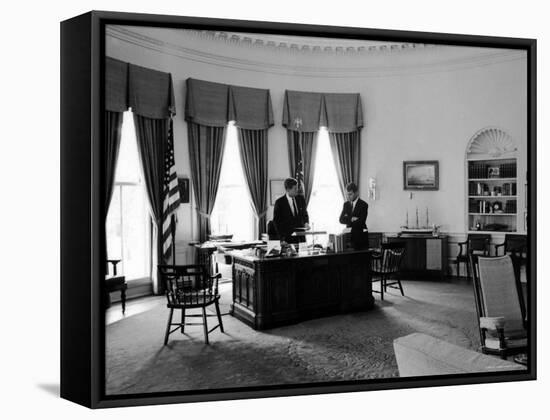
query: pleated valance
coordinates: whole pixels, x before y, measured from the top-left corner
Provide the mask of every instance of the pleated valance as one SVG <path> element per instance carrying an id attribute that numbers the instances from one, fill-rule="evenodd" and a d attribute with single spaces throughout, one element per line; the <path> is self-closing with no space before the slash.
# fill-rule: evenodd
<path id="1" fill-rule="evenodd" d="M 270 127 L 274 125 L 271 100 L 269 90 L 245 87 L 234 86 L 230 86 L 229 90 L 231 99 L 229 111 L 230 115 L 230 120 L 234 120 L 236 125 L 241 128 L 258 130 Z"/>
<path id="2" fill-rule="evenodd" d="M 108 57 L 106 57 L 105 80 L 105 106 L 106 110 L 116 112 L 125 112 L 128 108 L 128 72 L 129 64 L 119 60 Z"/>
<path id="3" fill-rule="evenodd" d="M 336 93 L 325 93 L 323 97 L 325 107 L 324 122 L 321 118 L 321 125 L 327 127 L 328 131 L 334 133 L 345 133 L 355 131 L 363 127 L 363 119 L 361 101 L 359 94 Z"/>
<path id="4" fill-rule="evenodd" d="M 106 110 L 117 112 L 125 112 L 130 106 L 134 114 L 153 119 L 163 119 L 175 114 L 175 101 L 171 74 L 139 66 L 121 61 L 110 57 L 106 57 L 105 81 L 106 95 Z"/>
<path id="5" fill-rule="evenodd" d="M 329 132 L 338 133 L 351 132 L 356 131 L 363 126 L 362 106 L 361 105 L 360 95 L 356 93 L 320 93 L 293 91 L 286 90 L 283 113 L 283 126 L 290 130 L 305 132 L 310 132 L 317 131 L 322 126 L 327 128 Z"/>
<path id="6" fill-rule="evenodd" d="M 319 131 L 321 114 L 322 93 L 305 92 L 291 91 L 287 90 L 285 93 L 282 124 L 288 129 L 303 132 L 314 132 Z"/>
<path id="7" fill-rule="evenodd" d="M 167 118 L 175 114 L 175 101 L 171 74 L 130 64 L 129 67 L 129 103 L 133 113 L 145 117 L 155 119 L 160 119 Z"/>
<path id="8" fill-rule="evenodd" d="M 235 86 L 188 78 L 187 83 L 185 117 L 187 121 L 207 126 L 220 127 L 225 127 L 229 121 L 234 121 L 238 127 L 248 129 L 265 129 L 273 125 L 273 114 L 269 90 Z"/>
<path id="9" fill-rule="evenodd" d="M 185 111 L 185 120 L 206 126 L 223 127 L 227 126 L 228 121 L 229 95 L 229 85 L 218 83 L 199 80 L 188 78 L 187 83 Z"/>

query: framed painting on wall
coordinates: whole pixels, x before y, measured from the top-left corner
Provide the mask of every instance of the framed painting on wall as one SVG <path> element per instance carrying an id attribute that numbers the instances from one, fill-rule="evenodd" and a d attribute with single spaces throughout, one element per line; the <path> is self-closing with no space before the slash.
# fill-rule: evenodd
<path id="1" fill-rule="evenodd" d="M 404 190 L 439 190 L 439 161 L 403 161 L 403 168 Z"/>

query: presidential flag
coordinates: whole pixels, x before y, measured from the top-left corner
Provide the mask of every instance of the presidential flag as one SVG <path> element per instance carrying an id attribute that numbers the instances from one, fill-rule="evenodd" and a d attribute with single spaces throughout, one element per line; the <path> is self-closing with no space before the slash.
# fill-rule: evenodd
<path id="1" fill-rule="evenodd" d="M 164 170 L 163 207 L 162 241 L 163 251 L 163 257 L 166 262 L 172 253 L 172 228 L 175 229 L 176 217 L 176 211 L 181 201 L 178 184 L 178 180 L 175 166 L 174 151 L 173 122 L 170 117 L 167 145 L 166 145 L 164 161 L 165 165 Z"/>
<path id="2" fill-rule="evenodd" d="M 303 152 L 301 134 L 297 133 L 297 146 L 296 152 L 297 154 L 296 159 L 297 161 L 295 177 L 298 183 L 298 193 L 301 195 L 305 195 L 304 173 L 303 156 Z"/>

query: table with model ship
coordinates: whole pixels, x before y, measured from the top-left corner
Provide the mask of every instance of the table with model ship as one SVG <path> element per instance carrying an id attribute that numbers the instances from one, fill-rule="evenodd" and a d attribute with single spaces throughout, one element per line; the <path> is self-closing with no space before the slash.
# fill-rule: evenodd
<path id="1" fill-rule="evenodd" d="M 233 261 L 233 300 L 231 311 L 233 315 L 255 329 L 261 330 L 294 323 L 304 320 L 331 315 L 371 309 L 374 303 L 369 269 L 370 261 L 370 250 L 359 251 L 351 250 L 334 253 L 327 253 L 310 250 L 294 256 L 279 256 L 270 258 L 245 251 L 232 253 Z"/>

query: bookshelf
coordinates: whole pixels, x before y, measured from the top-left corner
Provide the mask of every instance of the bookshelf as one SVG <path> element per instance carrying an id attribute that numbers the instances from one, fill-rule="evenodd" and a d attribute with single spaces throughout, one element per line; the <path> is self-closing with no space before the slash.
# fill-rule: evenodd
<path id="1" fill-rule="evenodd" d="M 517 158 L 505 158 L 467 159 L 468 186 L 467 184 L 467 210 L 468 230 L 473 231 L 517 232 L 517 201 L 518 197 Z"/>

